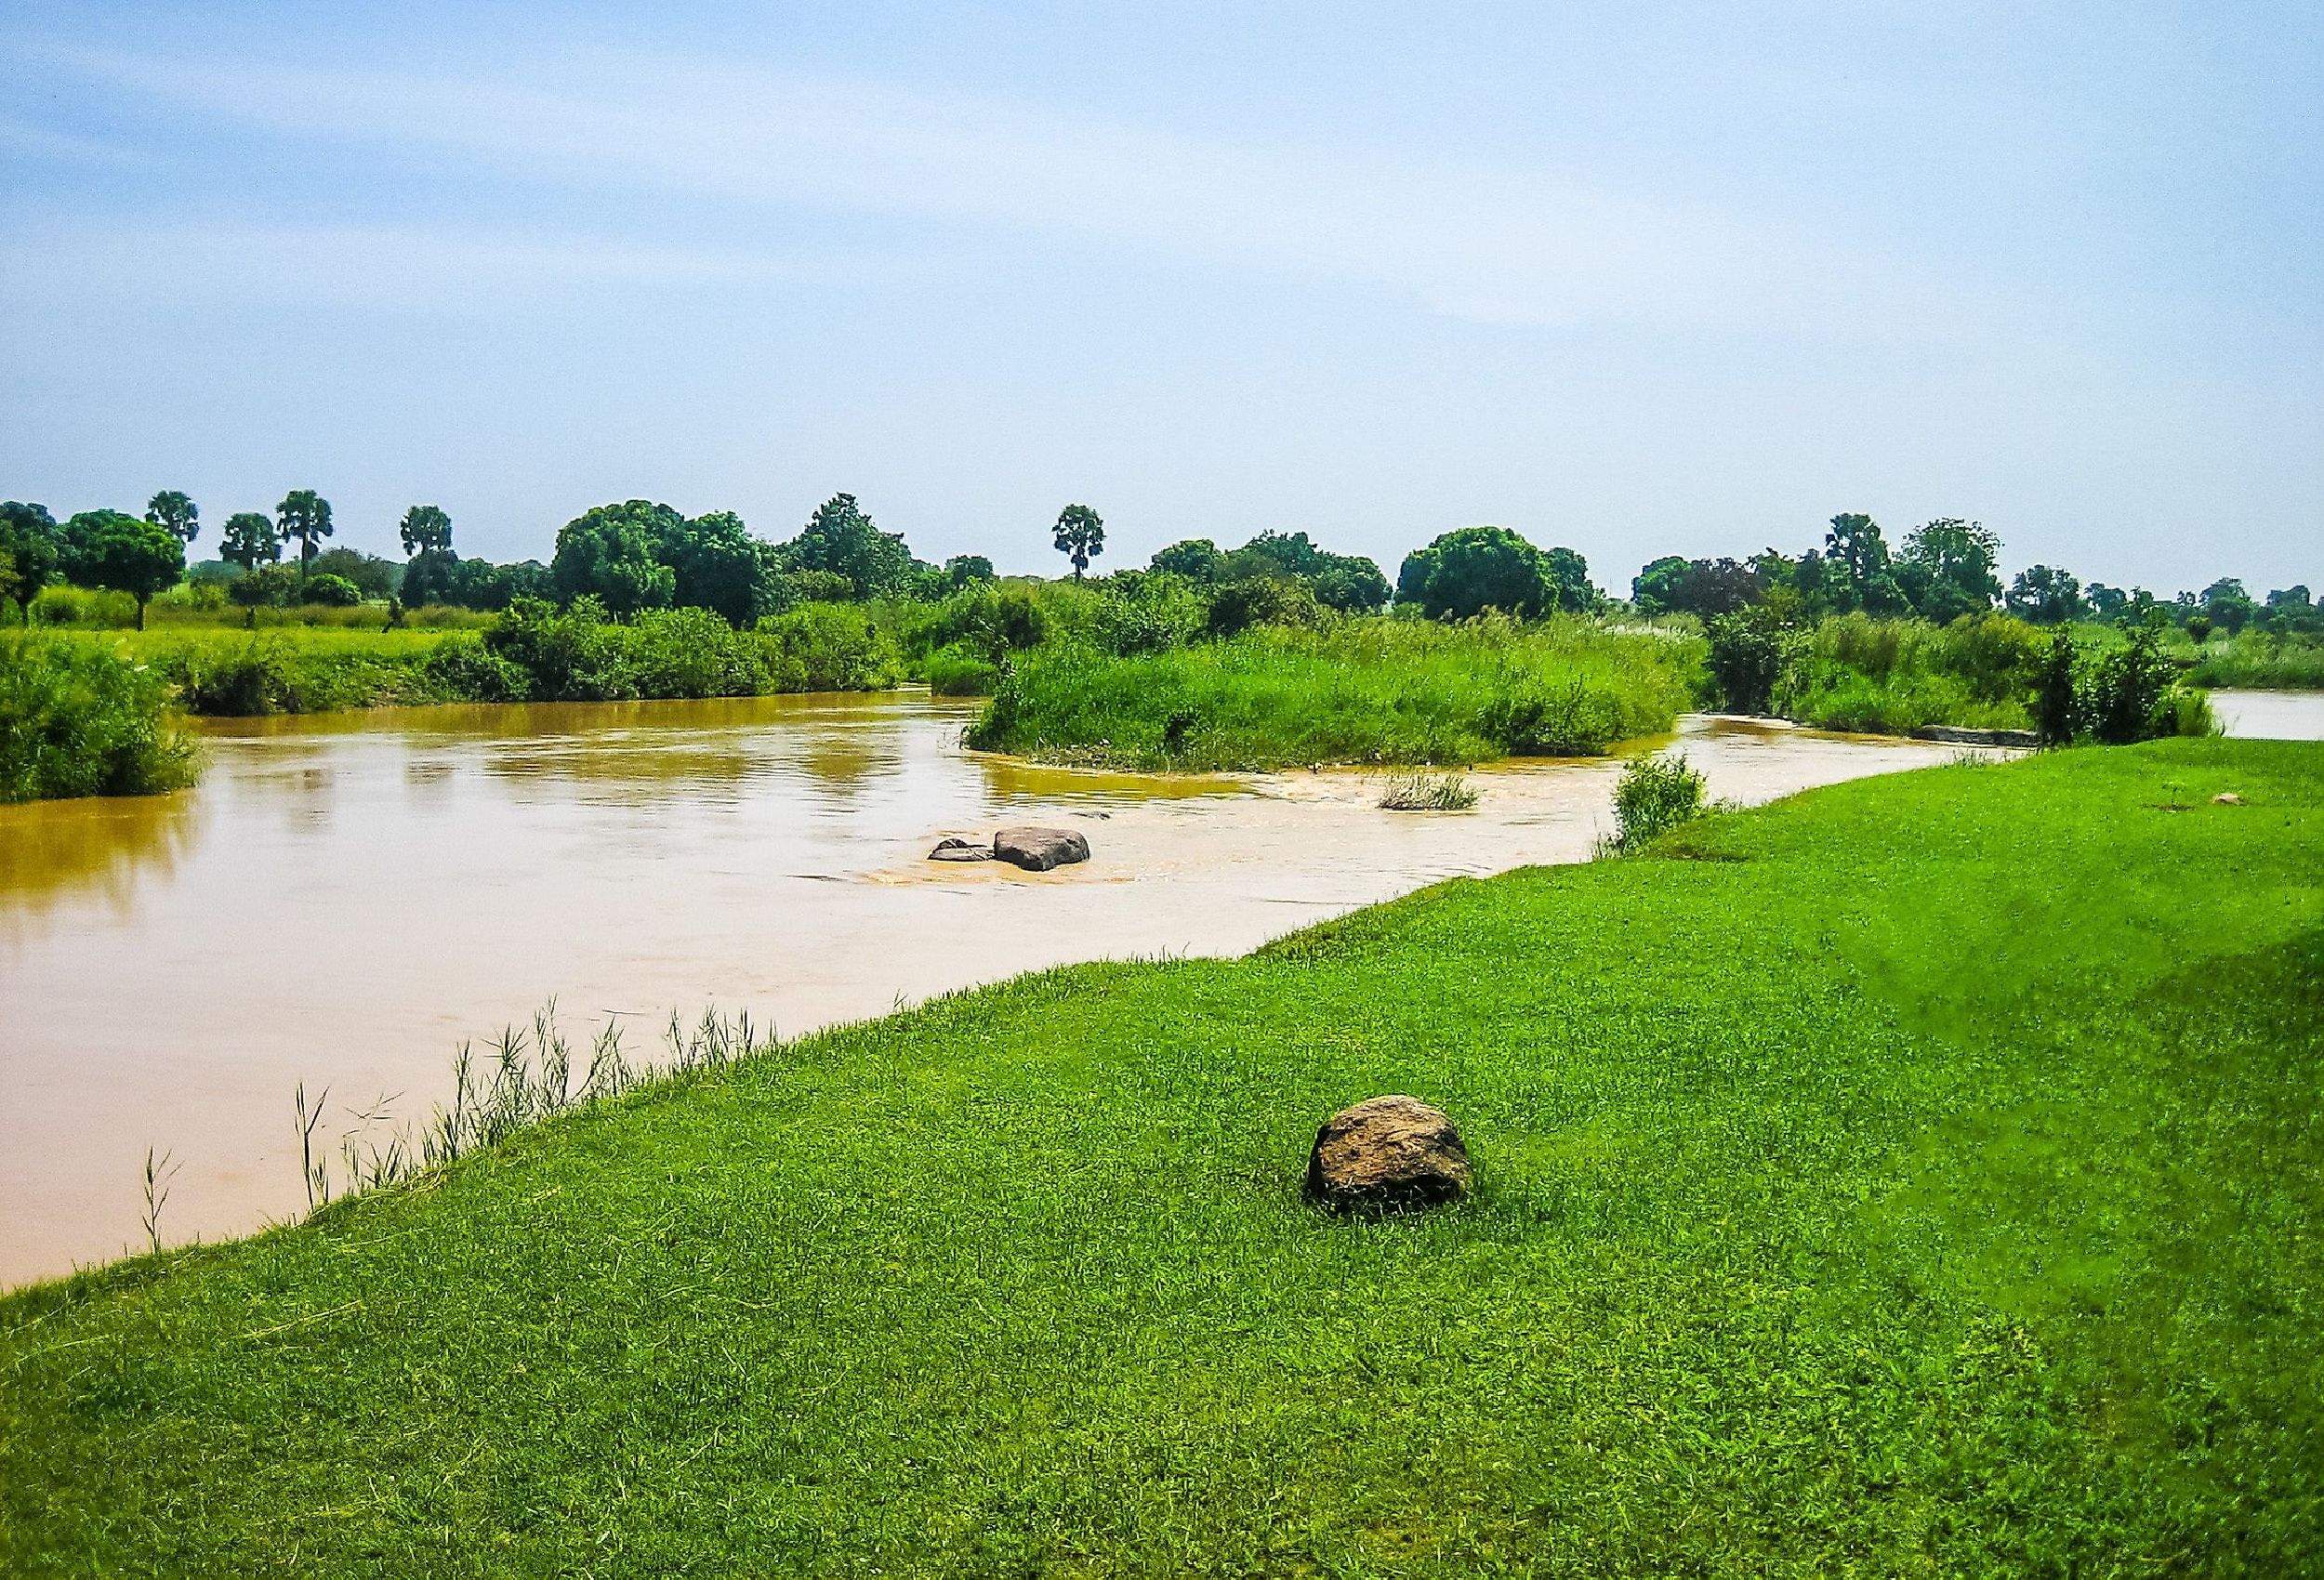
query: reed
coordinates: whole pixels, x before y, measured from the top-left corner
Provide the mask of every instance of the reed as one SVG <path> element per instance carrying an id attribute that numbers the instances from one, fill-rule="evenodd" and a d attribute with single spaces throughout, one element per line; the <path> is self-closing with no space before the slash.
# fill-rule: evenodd
<path id="1" fill-rule="evenodd" d="M 1464 775 L 1458 772 L 1434 773 L 1425 771 L 1393 775 L 1386 781 L 1377 804 L 1384 810 L 1468 810 L 1477 805 L 1478 794 Z"/>

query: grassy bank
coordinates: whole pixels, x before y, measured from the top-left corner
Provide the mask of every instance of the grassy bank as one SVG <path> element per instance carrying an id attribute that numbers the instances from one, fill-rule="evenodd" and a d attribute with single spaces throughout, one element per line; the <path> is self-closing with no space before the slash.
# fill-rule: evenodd
<path id="1" fill-rule="evenodd" d="M 1373 619 L 1335 622 L 1320 629 L 1259 627 L 1229 639 L 1123 657 L 1080 642 L 1051 643 L 1018 655 L 968 740 L 972 746 L 1040 757 L 1136 768 L 1261 769 L 1314 762 L 1468 763 L 1505 757 L 1599 754 L 1618 741 L 1668 731 L 1691 696 L 1701 647 L 1689 639 L 1612 632 L 1586 619 L 1564 618 L 1526 625 L 1491 618 L 1456 625 Z"/>
<path id="2" fill-rule="evenodd" d="M 425 1180 L 239 1245 L 162 1256 L 0 1302 L 0 1570 L 20 1573 L 2287 1573 L 2324 1565 L 2324 747 L 2201 740 L 1883 777 L 1687 826 L 1641 857 L 1448 885 L 1233 961 L 1103 966 L 1049 973 L 800 1044 L 528 1132 Z M 1481 1181 L 1472 1203 L 1420 1218 L 1334 1221 L 1297 1194 L 1314 1126 L 1340 1104 L 1389 1090 L 1441 1102 L 1464 1128 Z"/>
<path id="3" fill-rule="evenodd" d="M 192 783 L 198 765 L 195 745 L 177 726 L 166 684 L 154 671 L 77 643 L 17 633 L 0 633 L 0 803 L 92 796 L 133 796 L 163 793 Z"/>
<path id="4" fill-rule="evenodd" d="M 158 626 L 144 632 L 59 632 L 44 639 L 116 656 L 160 678 L 192 714 L 232 717 L 445 703 L 742 696 L 797 691 L 876 690 L 898 684 L 905 671 L 892 638 L 857 608 L 811 604 L 740 631 L 706 610 L 651 611 L 628 624 L 535 605 L 495 617 L 478 630 L 426 627 L 388 631 L 291 625 L 248 632 L 223 627 Z"/>
<path id="5" fill-rule="evenodd" d="M 2212 641 L 2195 650 L 2185 678 L 2190 684 L 2205 687 L 2280 690 L 2324 690 L 2324 644 L 2313 639 L 2289 639 L 2261 632 L 2244 632 L 2229 639 Z"/>

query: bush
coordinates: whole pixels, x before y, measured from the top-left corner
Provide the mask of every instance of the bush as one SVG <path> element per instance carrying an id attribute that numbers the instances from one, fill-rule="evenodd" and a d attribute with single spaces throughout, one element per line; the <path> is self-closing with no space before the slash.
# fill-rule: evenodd
<path id="1" fill-rule="evenodd" d="M 0 636 L 0 801 L 96 796 L 150 795 L 191 784 L 198 770 L 197 748 L 169 718 L 165 683 L 150 669 L 82 641 L 19 634 Z"/>
<path id="2" fill-rule="evenodd" d="M 302 601 L 329 607 L 343 608 L 354 607 L 363 601 L 362 591 L 350 579 L 335 574 L 324 573 L 309 576 L 301 590 Z"/>
<path id="3" fill-rule="evenodd" d="M 772 690 L 788 692 L 879 690 L 900 683 L 907 671 L 894 639 L 869 619 L 860 607 L 836 604 L 814 604 L 760 620 L 757 629 L 764 643 L 765 661 Z"/>
<path id="4" fill-rule="evenodd" d="M 430 652 L 424 667 L 426 685 L 437 696 L 447 701 L 498 703 L 523 701 L 530 695 L 531 678 L 522 668 L 487 648 L 481 639 L 461 633 L 445 639 Z"/>
<path id="5" fill-rule="evenodd" d="M 940 649 L 927 660 L 926 674 L 931 691 L 940 695 L 967 696 L 990 696 L 1000 681 L 1000 667 L 957 644 Z"/>
<path id="6" fill-rule="evenodd" d="M 1786 628 L 1778 615 L 1765 605 L 1753 605 L 1704 622 L 1705 633 L 1710 644 L 1708 665 L 1720 706 L 1727 712 L 1764 716 L 1774 710 L 1776 692 L 1802 645 L 1798 635 Z"/>
<path id="7" fill-rule="evenodd" d="M 627 683 L 635 695 L 658 698 L 699 698 L 759 694 L 770 689 L 770 676 L 761 656 L 762 644 L 747 634 L 736 631 L 721 615 L 699 607 L 642 613 L 626 634 Z"/>
<path id="8" fill-rule="evenodd" d="M 2100 655 L 2092 671 L 2080 710 L 2093 737 L 2101 744 L 2124 744 L 2183 732 L 2200 733 L 2205 730 L 2182 730 L 2191 718 L 2174 687 L 2174 669 L 2161 652 L 2159 633 L 2150 625 L 2136 628 L 2120 646 Z M 2201 720 L 2208 725 L 2207 708 Z"/>
<path id="9" fill-rule="evenodd" d="M 1702 815 L 1708 809 L 1704 779 L 1690 767 L 1684 753 L 1667 757 L 1658 756 L 1635 757 L 1627 764 L 1616 789 L 1615 802 L 1617 831 L 1613 848 L 1623 852 L 1633 851 L 1666 831 Z"/>

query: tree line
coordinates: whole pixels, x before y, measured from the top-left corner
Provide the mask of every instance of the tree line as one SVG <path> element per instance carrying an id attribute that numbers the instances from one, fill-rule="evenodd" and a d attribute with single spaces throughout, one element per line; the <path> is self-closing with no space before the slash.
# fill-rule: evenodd
<path id="1" fill-rule="evenodd" d="M 331 503 L 313 489 L 294 489 L 270 513 L 236 511 L 219 528 L 215 566 L 194 565 L 195 576 L 222 573 L 231 599 L 244 606 L 387 601 L 393 620 L 403 609 L 435 603 L 497 612 L 524 598 L 568 604 L 588 597 L 617 619 L 661 608 L 706 608 L 740 627 L 806 602 L 939 599 L 996 576 L 988 558 L 963 554 L 937 565 L 916 557 L 901 534 L 881 531 L 852 494 L 833 494 L 787 542 L 761 540 L 731 510 L 689 518 L 669 505 L 639 499 L 592 507 L 560 530 L 551 560 L 499 564 L 456 552 L 451 515 L 436 504 L 413 505 L 398 523 L 403 563 L 324 545 L 336 530 Z M 1917 615 L 1941 624 L 1999 608 L 2036 625 L 2172 620 L 2199 640 L 2213 629 L 2317 633 L 2324 621 L 2304 585 L 2253 598 L 2235 577 L 2167 601 L 2038 564 L 2001 585 L 1999 537 L 1976 521 L 1943 518 L 1911 530 L 1893 550 L 1872 517 L 1846 512 L 1832 518 L 1822 543 L 1794 557 L 1771 547 L 1745 560 L 1660 557 L 1631 581 L 1630 605 L 1640 614 L 1689 613 L 1710 619 L 1751 608 L 1787 625 L 1813 625 L 1830 614 Z M 1224 629 L 1268 618 L 1288 599 L 1343 612 L 1374 612 L 1393 603 L 1433 618 L 1465 618 L 1491 608 L 1522 617 L 1601 612 L 1613 604 L 1571 547 L 1540 548 L 1504 526 L 1472 526 L 1447 532 L 1404 558 L 1393 586 L 1373 560 L 1325 550 L 1305 533 L 1261 532 L 1235 549 L 1191 538 L 1158 550 L 1142 573 L 1176 577 L 1204 591 Z M 202 532 L 199 507 L 183 491 L 164 490 L 139 517 L 109 508 L 80 512 L 59 522 L 40 504 L 0 503 L 0 586 L 28 623 L 32 600 L 53 581 L 125 592 L 136 599 L 140 628 L 147 602 L 189 575 L 187 554 Z M 1050 537 L 1078 582 L 1105 549 L 1105 524 L 1096 509 L 1072 503 L 1060 511 Z"/>

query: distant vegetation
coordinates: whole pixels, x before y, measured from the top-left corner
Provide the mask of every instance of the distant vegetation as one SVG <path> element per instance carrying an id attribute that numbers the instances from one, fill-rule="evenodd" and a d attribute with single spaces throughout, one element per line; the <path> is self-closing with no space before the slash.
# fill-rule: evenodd
<path id="1" fill-rule="evenodd" d="M 137 652 L 198 712 L 299 711 L 397 703 L 723 695 L 883 687 L 919 678 L 940 694 L 993 698 L 972 739 L 992 748 L 1147 766 L 1250 767 L 1311 760 L 1472 761 L 1512 753 L 1601 751 L 1614 740 L 1667 728 L 1675 709 L 1702 704 L 1849 731 L 1908 731 L 1929 724 L 2040 731 L 2050 739 L 2133 739 L 2207 727 L 2191 685 L 2324 686 L 2324 621 L 2303 585 L 2253 599 L 2232 578 L 2167 601 L 2036 565 L 2003 586 L 1995 534 L 1974 522 L 1945 518 L 1911 530 L 1894 549 L 1869 516 L 1836 515 L 1820 543 L 1793 557 L 1772 547 L 1745 560 L 1660 558 L 1643 568 L 1622 602 L 1597 586 L 1581 555 L 1488 525 L 1449 531 L 1404 558 L 1393 585 L 1374 560 L 1326 550 L 1303 532 L 1260 531 L 1235 548 L 1191 538 L 1101 577 L 1106 525 L 1088 505 L 1067 505 L 1048 531 L 1071 579 L 997 578 L 986 556 L 925 562 L 844 493 L 824 502 L 788 542 L 762 541 L 730 511 L 693 517 L 647 499 L 602 505 L 565 524 L 548 560 L 496 564 L 457 554 L 449 512 L 417 504 L 398 523 L 403 562 L 328 545 L 339 521 L 318 492 L 293 490 L 273 509 L 229 515 L 211 560 L 184 563 L 203 527 L 195 502 L 173 490 L 154 495 L 142 517 L 99 508 L 58 521 L 40 505 L 0 504 L 0 586 L 27 626 L 150 630 Z"/>
<path id="2" fill-rule="evenodd" d="M 151 795 L 191 783 L 197 761 L 194 744 L 173 724 L 165 686 L 153 671 L 83 644 L 0 633 L 0 802 L 95 796 Z"/>

